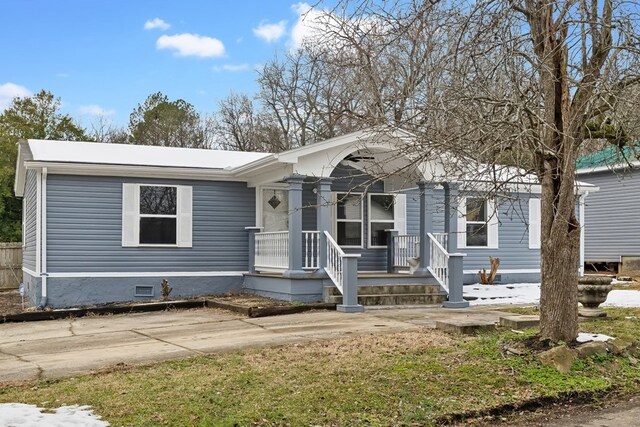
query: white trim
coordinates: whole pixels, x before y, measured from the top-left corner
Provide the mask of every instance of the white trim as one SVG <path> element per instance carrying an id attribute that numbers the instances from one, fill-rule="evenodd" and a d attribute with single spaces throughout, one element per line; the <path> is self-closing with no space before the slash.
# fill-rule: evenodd
<path id="1" fill-rule="evenodd" d="M 477 249 L 499 249 L 499 221 L 498 214 L 499 210 L 495 199 L 489 199 L 479 195 L 475 196 L 468 196 L 461 199 L 458 208 L 458 248 Z M 478 199 L 484 201 L 485 217 L 485 221 L 471 221 L 470 224 L 484 224 L 487 236 L 487 244 L 484 246 L 467 246 L 467 222 L 466 217 L 467 199 Z"/>
<path id="2" fill-rule="evenodd" d="M 340 248 L 357 249 L 364 249 L 365 236 L 364 222 L 364 203 L 365 199 L 364 197 L 364 193 L 360 192 L 341 191 L 337 191 L 331 193 L 336 195 L 335 196 L 333 223 L 335 231 L 335 237 L 336 243 L 338 240 L 338 221 L 347 223 L 348 222 L 355 223 L 360 221 L 361 227 L 361 245 L 340 245 Z M 339 199 L 338 194 L 353 196 L 360 195 L 360 213 L 361 217 L 360 220 L 350 220 L 338 219 L 337 208 Z"/>
<path id="3" fill-rule="evenodd" d="M 585 228 L 586 224 L 585 211 L 585 198 L 588 196 L 589 192 L 585 192 L 580 196 L 579 201 L 579 212 L 580 234 L 580 242 L 579 265 L 579 276 L 584 276 L 585 250 Z"/>
<path id="4" fill-rule="evenodd" d="M 36 276 L 39 276 L 41 272 L 41 224 L 42 208 L 41 203 L 42 183 L 41 178 L 42 172 L 37 170 L 36 181 L 36 250 L 36 258 L 35 263 L 36 271 Z"/>
<path id="5" fill-rule="evenodd" d="M 542 271 L 539 269 L 499 269 L 498 274 L 526 274 L 530 273 L 532 274 L 539 273 Z M 464 270 L 463 273 L 466 274 L 478 274 L 478 270 Z"/>
<path id="6" fill-rule="evenodd" d="M 26 201 L 27 197 L 23 197 L 22 200 L 22 227 L 21 225 L 22 231 L 22 247 L 23 251 L 25 250 L 26 246 L 26 205 L 27 205 Z"/>
<path id="7" fill-rule="evenodd" d="M 611 165 L 600 166 L 594 167 L 581 168 L 576 170 L 576 175 L 607 171 L 613 171 L 621 169 L 631 169 L 640 166 L 640 161 L 635 160 L 629 163 L 630 164 L 624 163 L 618 163 Z"/>
<path id="8" fill-rule="evenodd" d="M 529 198 L 529 210 L 528 233 L 528 249 L 534 249 L 539 250 L 541 247 L 541 199 L 537 198 Z"/>
<path id="9" fill-rule="evenodd" d="M 39 274 L 32 270 L 26 267 L 22 267 L 22 271 L 34 277 L 39 277 Z"/>
<path id="10" fill-rule="evenodd" d="M 246 271 L 194 271 L 192 272 L 186 271 L 180 272 L 63 272 L 49 273 L 47 277 L 54 278 L 80 278 L 84 277 L 91 278 L 104 278 L 127 277 L 210 277 L 241 276 L 250 272 Z"/>

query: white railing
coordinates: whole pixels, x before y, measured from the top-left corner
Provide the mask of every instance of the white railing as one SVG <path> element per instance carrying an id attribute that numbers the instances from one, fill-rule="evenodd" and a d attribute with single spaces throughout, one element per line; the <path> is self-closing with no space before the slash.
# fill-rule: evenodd
<path id="1" fill-rule="evenodd" d="M 256 233 L 255 238 L 255 268 L 259 270 L 286 270 L 289 265 L 289 231 L 281 231 L 279 232 L 268 232 Z"/>
<path id="2" fill-rule="evenodd" d="M 308 269 L 310 270 L 319 268 L 320 231 L 302 231 L 303 247 L 303 269 Z"/>
<path id="3" fill-rule="evenodd" d="M 393 237 L 394 252 L 393 255 L 393 267 L 409 267 L 408 259 L 418 257 L 419 255 L 419 248 L 420 236 L 416 235 L 399 235 Z"/>
<path id="4" fill-rule="evenodd" d="M 445 246 L 440 242 L 442 241 L 446 242 L 446 236 L 442 240 L 442 232 L 437 235 L 427 233 L 430 240 L 430 260 L 428 269 L 441 286 L 448 292 L 449 290 L 449 275 L 448 266 L 449 254 Z"/>
<path id="5" fill-rule="evenodd" d="M 344 294 L 344 259 L 345 253 L 339 246 L 327 231 L 324 231 L 327 243 L 326 245 L 327 249 L 327 266 L 324 268 L 327 274 L 341 293 Z"/>
<path id="6" fill-rule="evenodd" d="M 445 250 L 446 251 L 448 251 L 449 246 L 448 245 L 448 233 L 432 233 L 433 236 L 436 240 Z"/>

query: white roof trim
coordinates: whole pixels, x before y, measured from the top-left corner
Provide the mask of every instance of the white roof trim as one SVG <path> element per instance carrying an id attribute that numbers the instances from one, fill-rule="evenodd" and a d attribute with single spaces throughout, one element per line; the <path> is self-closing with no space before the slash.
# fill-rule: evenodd
<path id="1" fill-rule="evenodd" d="M 634 168 L 640 166 L 640 161 L 636 160 L 631 162 L 625 163 L 619 163 L 612 165 L 599 166 L 595 167 L 583 168 L 577 169 L 576 174 L 585 174 L 606 171 L 614 171 L 622 169 L 629 169 Z"/>

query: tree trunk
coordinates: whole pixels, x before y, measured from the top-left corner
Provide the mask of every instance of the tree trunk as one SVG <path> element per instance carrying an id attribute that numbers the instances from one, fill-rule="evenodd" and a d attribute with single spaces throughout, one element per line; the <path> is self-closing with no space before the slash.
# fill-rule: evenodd
<path id="1" fill-rule="evenodd" d="M 570 342 L 576 339 L 578 332 L 578 314 L 577 281 L 580 241 L 580 228 L 575 215 L 575 210 L 568 215 L 560 215 L 553 200 L 558 200 L 558 195 L 553 190 L 553 183 L 543 181 L 542 196 L 543 200 L 542 207 L 543 223 L 548 223 L 546 237 L 542 239 L 541 252 L 541 284 L 540 317 L 541 336 L 555 342 L 559 341 Z M 551 221 L 558 221 L 560 226 L 551 225 Z"/>

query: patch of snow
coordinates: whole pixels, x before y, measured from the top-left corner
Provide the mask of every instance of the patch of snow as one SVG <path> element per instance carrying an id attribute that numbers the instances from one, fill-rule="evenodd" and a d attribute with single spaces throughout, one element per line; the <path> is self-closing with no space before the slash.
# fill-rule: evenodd
<path id="1" fill-rule="evenodd" d="M 39 426 L 56 427 L 78 426 L 89 427 L 100 427 L 109 426 L 108 422 L 101 420 L 100 416 L 95 415 L 89 406 L 64 406 L 54 409 L 52 413 L 43 413 L 44 408 L 40 408 L 34 405 L 18 403 L 2 403 L 0 406 L 0 425 L 11 427 L 35 427 Z"/>
<path id="2" fill-rule="evenodd" d="M 595 341 L 601 342 L 605 342 L 610 340 L 614 340 L 615 338 L 602 334 L 579 333 L 577 338 L 576 339 L 577 342 L 583 343 Z"/>
<path id="3" fill-rule="evenodd" d="M 532 305 L 539 304 L 540 296 L 540 283 L 515 283 L 507 285 L 483 285 L 477 284 L 464 286 L 464 297 L 469 299 L 470 305 L 488 305 L 503 304 L 507 305 L 522 304 L 527 304 Z M 640 290 L 612 290 L 609 294 L 606 302 L 600 305 L 604 307 L 640 307 Z"/>

